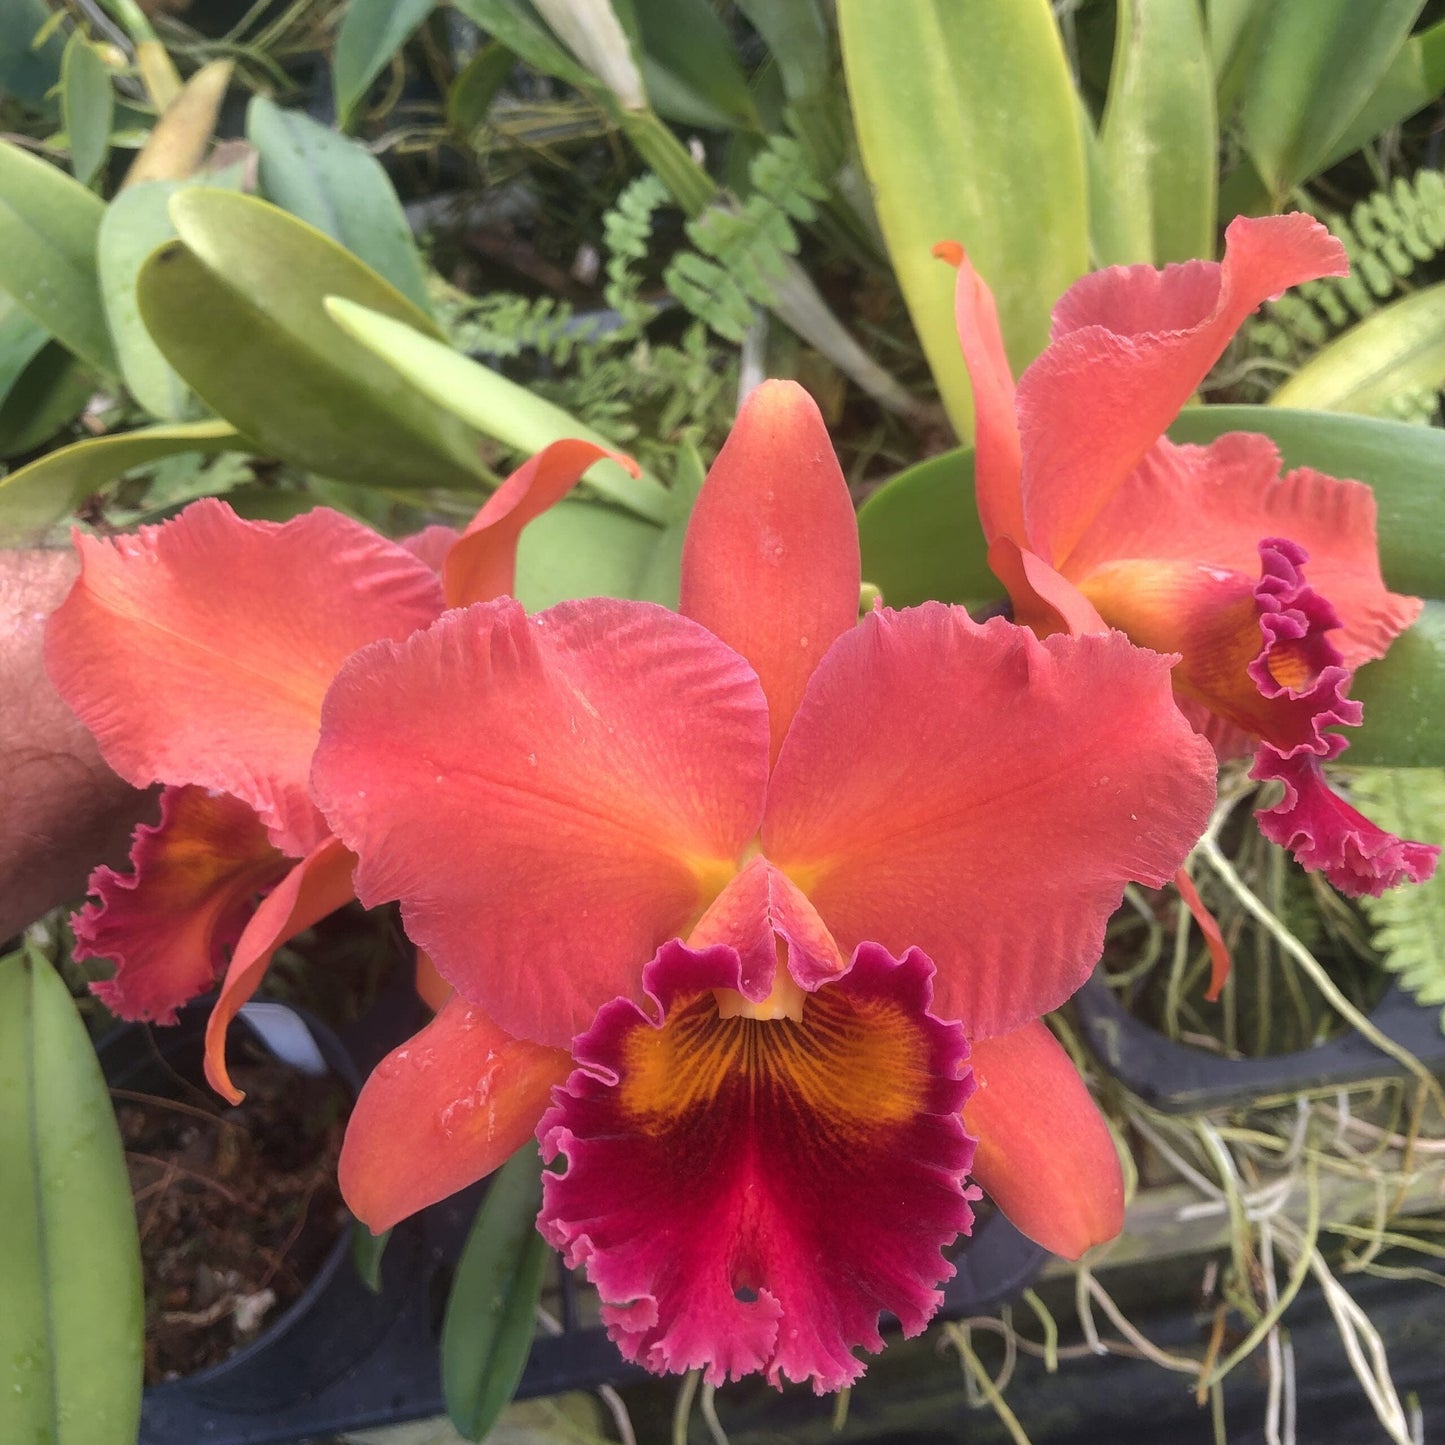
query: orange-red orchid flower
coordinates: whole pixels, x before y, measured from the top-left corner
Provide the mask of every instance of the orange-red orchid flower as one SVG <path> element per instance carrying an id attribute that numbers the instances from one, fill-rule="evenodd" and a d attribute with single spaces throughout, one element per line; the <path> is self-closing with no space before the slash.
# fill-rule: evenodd
<path id="1" fill-rule="evenodd" d="M 957 266 L 956 318 L 977 401 L 976 489 L 991 565 L 1010 593 L 1016 618 L 1042 635 L 1121 629 L 1144 646 L 1182 655 L 1173 677 L 1180 706 L 1211 739 L 1221 758 L 1254 752 L 1253 778 L 1282 782 L 1284 799 L 1257 815 L 1262 831 L 1346 893 L 1375 895 L 1405 880 L 1429 877 L 1439 849 L 1396 838 L 1371 824 L 1328 787 L 1321 766 L 1348 746 L 1338 727 L 1359 724 L 1362 709 L 1346 694 L 1354 669 L 1382 654 L 1420 612 L 1420 600 L 1389 592 L 1379 571 L 1373 495 L 1366 486 L 1303 468 L 1282 475 L 1277 449 L 1262 435 L 1235 433 L 1206 447 L 1174 445 L 1162 435 L 1255 306 L 1295 284 L 1348 270 L 1343 246 L 1311 217 L 1295 214 L 1231 223 L 1223 263 L 1117 267 L 1086 276 L 1068 291 L 1055 309 L 1051 344 L 1013 385 L 991 295 L 957 244 L 943 243 L 937 253 Z"/>
<path id="2" fill-rule="evenodd" d="M 76 957 L 112 958 L 117 972 L 94 991 L 120 1017 L 173 1023 L 178 1006 L 223 981 L 207 1031 L 207 1072 L 215 1088 L 234 1102 L 241 1099 L 225 1068 L 226 1026 L 258 986 L 277 947 L 351 899 L 354 857 L 332 834 L 309 796 L 308 779 L 325 689 L 347 656 L 366 643 L 403 637 L 435 620 L 444 610 L 511 591 L 520 528 L 564 495 L 604 451 L 586 442 L 566 441 L 545 449 L 498 488 L 463 534 L 433 527 L 409 544 L 390 542 L 349 518 L 322 508 L 280 525 L 240 519 L 220 500 L 199 500 L 172 521 L 112 540 L 76 534 L 82 574 L 47 626 L 46 662 L 58 692 L 91 730 L 114 771 L 136 786 L 164 783 L 159 824 L 136 830 L 129 875 L 99 868 L 89 884 L 97 899 L 75 915 Z"/>
<path id="3" fill-rule="evenodd" d="M 626 1356 L 659 1371 L 702 1367 L 713 1382 L 755 1370 L 836 1389 L 862 1372 L 854 1348 L 878 1349 L 880 1309 L 916 1333 L 938 1307 L 944 1246 L 970 1225 L 968 1170 L 1028 1232 L 1071 1256 L 1119 1230 L 1123 1192 L 1114 1147 L 1072 1064 L 1036 1020 L 1084 981 L 1127 880 L 1165 881 L 1203 828 L 1213 797 L 1213 754 L 1172 705 L 1168 660 L 1114 635 L 1047 638 L 938 604 L 858 618 L 859 553 L 853 508 L 819 413 L 800 387 L 773 381 L 750 396 L 700 495 L 683 555 L 682 616 L 642 603 L 592 599 L 528 616 L 509 599 L 452 611 L 427 630 L 363 649 L 341 669 L 325 701 L 312 790 L 336 836 L 357 855 L 361 900 L 400 899 L 406 928 L 456 991 L 429 1026 L 380 1065 L 358 1099 L 340 1165 L 352 1209 L 377 1231 L 495 1168 L 536 1128 L 546 1156 L 568 1166 L 545 1176 L 541 1231 L 598 1285 L 608 1328 Z"/>

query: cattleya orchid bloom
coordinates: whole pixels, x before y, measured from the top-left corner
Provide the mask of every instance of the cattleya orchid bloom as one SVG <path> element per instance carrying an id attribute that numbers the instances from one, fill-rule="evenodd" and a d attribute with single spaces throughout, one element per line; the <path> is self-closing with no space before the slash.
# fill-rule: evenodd
<path id="1" fill-rule="evenodd" d="M 75 916 L 76 956 L 114 959 L 117 972 L 93 990 L 119 1017 L 172 1023 L 179 1006 L 223 981 L 207 1034 L 207 1073 L 214 1087 L 234 1103 L 242 1098 L 225 1069 L 224 1042 L 228 1023 L 259 985 L 275 949 L 351 899 L 354 857 L 331 833 L 307 790 L 325 688 L 354 650 L 382 638 L 400 639 L 434 621 L 446 609 L 511 591 L 520 529 L 568 491 L 604 450 L 586 442 L 554 444 L 525 464 L 490 498 L 463 534 L 435 526 L 407 543 L 393 543 L 339 513 L 322 508 L 282 524 L 242 520 L 217 499 L 198 500 L 172 521 L 109 540 L 76 533 L 82 574 L 47 626 L 45 661 L 58 692 L 94 734 L 110 767 L 136 787 L 162 783 L 159 824 L 135 830 L 129 875 L 102 866 L 89 881 L 96 898 Z"/>
<path id="2" fill-rule="evenodd" d="M 854 1348 L 880 1349 L 880 1309 L 917 1333 L 936 1309 L 950 1268 L 940 1250 L 971 1225 L 969 1171 L 1023 1230 L 1069 1256 L 1119 1231 L 1124 1191 L 1112 1139 L 1067 1056 L 1038 1019 L 1084 981 L 1126 881 L 1163 882 L 1204 827 L 1213 797 L 1213 756 L 1172 705 L 1168 660 L 1112 635 L 1040 640 L 1000 618 L 982 625 L 944 604 L 858 616 L 859 554 L 854 509 L 817 408 L 797 385 L 770 381 L 750 395 L 701 492 L 684 547 L 680 614 L 639 602 L 591 599 L 528 616 L 510 599 L 449 612 L 428 630 L 364 648 L 341 669 L 324 704 L 312 791 L 337 837 L 358 856 L 357 891 L 367 904 L 399 897 L 407 930 L 455 991 L 428 1027 L 377 1067 L 356 1103 L 339 1168 L 349 1206 L 376 1231 L 497 1168 L 535 1129 L 549 1162 L 539 1227 L 572 1266 L 585 1264 L 621 1352 L 655 1371 L 703 1368 L 714 1383 L 756 1370 L 834 1390 L 862 1373 Z"/>
<path id="3" fill-rule="evenodd" d="M 1277 448 L 1262 434 L 1232 433 L 1205 447 L 1175 445 L 1162 435 L 1253 309 L 1290 286 L 1349 269 L 1342 244 L 1307 215 L 1293 214 L 1231 223 L 1223 263 L 1115 267 L 1086 276 L 1065 293 L 1054 312 L 1051 343 L 1013 385 L 992 296 L 956 243 L 943 243 L 936 253 L 957 266 L 956 319 L 977 402 L 976 493 L 991 566 L 1009 590 L 1015 618 L 1042 636 L 1120 629 L 1145 647 L 1182 654 L 1173 679 L 1180 706 L 1212 741 L 1221 759 L 1254 752 L 1253 778 L 1283 783 L 1284 798 L 1257 815 L 1261 830 L 1348 895 L 1372 894 L 1431 874 L 1439 849 L 1397 838 L 1370 823 L 1331 789 L 1320 767 L 1348 746 L 1336 727 L 1359 725 L 1362 707 L 1347 696 L 1353 670 L 1377 657 L 1418 617 L 1422 603 L 1385 588 L 1377 556 L 1375 500 L 1368 486 L 1301 468 L 1282 475 Z"/>

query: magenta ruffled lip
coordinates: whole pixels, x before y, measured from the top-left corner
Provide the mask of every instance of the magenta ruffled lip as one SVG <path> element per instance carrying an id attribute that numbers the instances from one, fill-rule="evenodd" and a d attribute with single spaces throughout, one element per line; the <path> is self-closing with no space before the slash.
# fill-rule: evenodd
<path id="1" fill-rule="evenodd" d="M 1259 781 L 1279 781 L 1285 789 L 1281 802 L 1256 814 L 1262 834 L 1290 851 L 1305 868 L 1320 872 L 1345 894 L 1376 896 L 1405 881 L 1422 881 L 1433 873 L 1439 848 L 1401 839 L 1375 826 L 1329 787 L 1320 762 L 1336 758 L 1349 746 L 1344 734 L 1326 729 L 1361 724 L 1362 704 L 1346 695 L 1352 676 L 1327 633 L 1341 624 L 1333 605 L 1306 582 L 1303 568 L 1308 559 L 1305 549 L 1289 539 L 1271 538 L 1259 543 L 1262 575 L 1255 591 L 1264 646 L 1248 670 L 1262 696 L 1308 709 L 1309 731 L 1291 747 L 1261 741 L 1250 776 Z M 1287 648 L 1296 653 L 1292 661 L 1307 670 L 1307 685 L 1296 689 L 1279 682 L 1270 666 L 1273 658 Z"/>
<path id="2" fill-rule="evenodd" d="M 972 1087 L 962 1029 L 930 1013 L 932 964 L 915 949 L 897 961 L 876 944 L 861 944 L 848 968 L 809 995 L 803 1021 L 718 1018 L 712 991 L 742 984 L 738 954 L 725 944 L 697 951 L 671 941 L 648 966 L 645 980 L 655 1017 L 625 999 L 607 1004 L 573 1048 L 579 1064 L 538 1126 L 545 1159 L 566 1158 L 566 1172 L 545 1175 L 540 1230 L 572 1266 L 584 1265 L 603 1302 L 602 1317 L 624 1356 L 658 1373 L 701 1368 L 713 1384 L 761 1371 L 772 1382 L 810 1380 L 818 1393 L 843 1387 L 864 1372 L 855 1349 L 880 1350 L 879 1313 L 897 1315 L 908 1335 L 921 1331 L 942 1301 L 940 1285 L 954 1273 L 941 1250 L 971 1227 L 974 1190 L 964 1184 L 975 1150 L 959 1115 Z"/>

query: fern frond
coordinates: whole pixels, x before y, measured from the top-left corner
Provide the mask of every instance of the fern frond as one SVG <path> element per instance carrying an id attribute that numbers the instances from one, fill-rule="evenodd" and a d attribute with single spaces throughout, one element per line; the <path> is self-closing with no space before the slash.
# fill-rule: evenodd
<path id="1" fill-rule="evenodd" d="M 1365 898 L 1360 901 L 1374 929 L 1374 945 L 1381 951 L 1383 964 L 1422 1005 L 1445 1005 L 1445 872 L 1424 883 L 1403 885 L 1376 899 Z M 1379 826 L 1404 837 L 1445 844 L 1445 769 L 1399 768 L 1372 768 L 1355 771 L 1349 788 L 1354 802 Z"/>

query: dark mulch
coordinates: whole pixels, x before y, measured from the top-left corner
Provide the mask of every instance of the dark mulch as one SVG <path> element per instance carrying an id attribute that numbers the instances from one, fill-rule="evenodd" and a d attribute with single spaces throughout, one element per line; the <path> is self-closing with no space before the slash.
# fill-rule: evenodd
<path id="1" fill-rule="evenodd" d="M 335 1078 L 308 1079 L 270 1058 L 236 1065 L 232 1075 L 247 1097 L 238 1108 L 189 1088 L 184 1101 L 114 1090 L 139 1225 L 147 1311 L 145 1378 L 149 1385 L 213 1366 L 250 1342 L 304 1290 L 349 1219 L 336 1186 L 336 1165 L 350 1097 Z"/>

